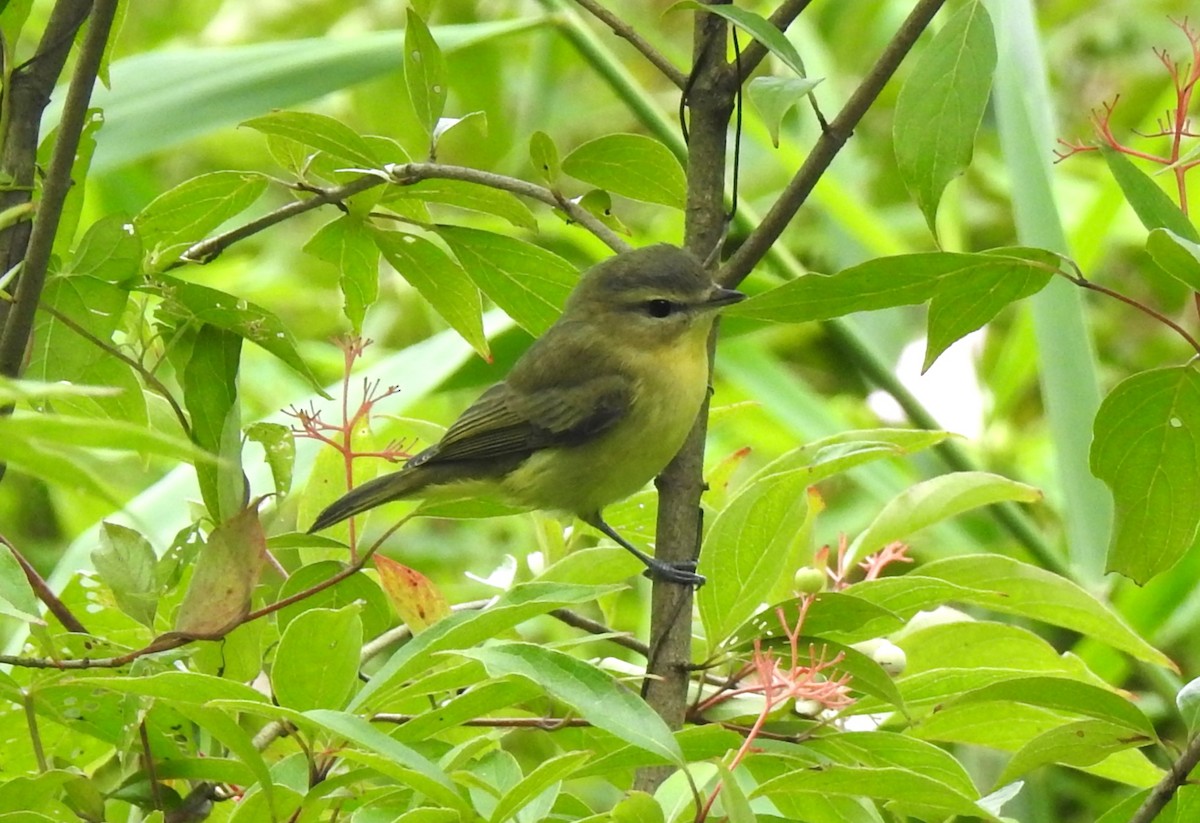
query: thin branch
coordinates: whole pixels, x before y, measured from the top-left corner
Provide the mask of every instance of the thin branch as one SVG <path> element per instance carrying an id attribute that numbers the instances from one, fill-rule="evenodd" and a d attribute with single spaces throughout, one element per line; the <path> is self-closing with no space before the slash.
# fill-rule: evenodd
<path id="1" fill-rule="evenodd" d="M 98 337 L 51 305 L 47 304 L 37 307 L 42 311 L 48 313 L 68 328 L 109 355 L 127 364 L 141 376 L 144 382 L 158 393 L 170 406 L 186 436 L 191 440 L 192 434 L 191 426 L 186 414 L 168 388 L 148 369 L 138 360 L 127 355 L 110 343 Z"/>
<path id="2" fill-rule="evenodd" d="M 86 119 L 92 92 L 108 40 L 118 0 L 96 0 L 68 90 L 58 129 L 58 135 L 47 171 L 40 200 L 30 233 L 22 271 L 15 292 L 15 299 L 0 338 L 0 374 L 17 376 L 20 372 L 33 327 L 36 310 L 41 298 L 55 237 L 58 230 L 65 200 L 72 185 L 71 172 Z"/>
<path id="3" fill-rule="evenodd" d="M 1190 773 L 1200 764 L 1200 735 L 1196 735 L 1189 742 L 1183 753 L 1173 762 L 1160 782 L 1155 786 L 1128 823 L 1151 823 L 1167 805 L 1180 787 L 1188 783 Z"/>
<path id="4" fill-rule="evenodd" d="M 581 7 L 611 29 L 614 34 L 626 40 L 679 89 L 683 89 L 687 81 L 687 75 L 673 64 L 626 22 L 601 5 L 597 0 L 573 0 Z"/>
<path id="5" fill-rule="evenodd" d="M 50 15 L 34 56 L 23 64 L 11 69 L 6 65 L 2 79 L 5 99 L 0 107 L 0 134 L 3 138 L 3 147 L 0 153 L 0 177 L 10 182 L 0 190 L 0 213 L 31 201 L 34 188 L 36 156 L 43 113 L 58 82 L 77 31 L 86 19 L 92 5 L 91 0 L 60 0 L 53 4 Z M 0 232 L 0 270 L 8 271 L 20 263 L 26 253 L 31 227 L 30 222 L 21 222 Z M 10 306 L 0 302 L 0 329 L 7 325 Z"/>
<path id="6" fill-rule="evenodd" d="M 1182 337 L 1200 355 L 1200 343 L 1180 325 L 1165 315 L 1151 307 L 1117 291 L 1089 280 L 1078 271 L 1073 275 L 1060 272 L 1066 279 L 1079 286 L 1111 297 L 1144 313 L 1170 328 Z"/>
<path id="7" fill-rule="evenodd" d="M 547 188 L 516 178 L 470 168 L 432 163 L 389 164 L 381 171 L 369 172 L 341 186 L 326 188 L 304 188 L 312 197 L 290 203 L 227 232 L 194 244 L 181 254 L 179 259 L 164 269 L 169 270 L 186 264 L 210 262 L 232 245 L 293 217 L 325 205 L 337 204 L 353 196 L 385 183 L 397 185 L 412 185 L 426 179 L 451 179 L 474 183 L 522 195 L 560 209 L 574 222 L 578 223 L 615 251 L 629 250 L 629 244 L 578 204 Z"/>
<path id="8" fill-rule="evenodd" d="M 785 0 L 768 18 L 769 22 L 782 32 L 786 31 L 794 21 L 810 4 L 813 0 Z M 741 80 L 745 81 L 770 51 L 758 40 L 753 40 L 743 51 L 741 55 Z"/>
<path id="9" fill-rule="evenodd" d="M 628 243 L 576 202 L 548 188 L 520 179 L 472 168 L 434 163 L 389 164 L 385 169 L 392 183 L 399 185 L 410 185 L 426 179 L 450 179 L 474 183 L 506 191 L 533 199 L 562 210 L 574 222 L 578 223 L 616 252 L 628 251 L 630 247 Z"/>
<path id="10" fill-rule="evenodd" d="M 722 285 L 735 286 L 743 280 L 778 239 L 868 110 L 918 38 L 946 0 L 919 0 L 870 72 L 818 140 L 802 166 L 760 223 L 721 269 L 717 279 Z"/>
<path id="11" fill-rule="evenodd" d="M 551 610 L 550 615 L 568 625 L 596 635 L 603 635 L 605 639 L 631 650 L 643 656 L 647 656 L 650 652 L 648 646 L 629 633 L 616 633 L 608 626 L 565 608 Z"/>
<path id="12" fill-rule="evenodd" d="M 36 570 L 8 539 L 0 534 L 0 543 L 7 547 L 19 564 L 35 594 L 57 620 L 70 632 L 85 634 L 89 633 L 85 627 L 73 614 Z"/>
<path id="13" fill-rule="evenodd" d="M 313 196 L 309 199 L 295 201 L 234 229 L 195 244 L 181 254 L 179 260 L 167 266 L 166 271 L 189 263 L 209 263 L 231 245 L 256 234 L 283 221 L 324 205 L 338 203 L 388 181 L 383 176 L 372 174 L 366 174 L 344 185 L 325 189 L 315 188 L 306 188 Z"/>
<path id="14" fill-rule="evenodd" d="M 590 727 L 592 723 L 582 718 L 497 717 L 495 718 L 476 718 L 463 721 L 458 725 L 470 727 L 501 728 L 532 728 L 547 731 L 555 731 L 567 728 Z M 377 722 L 399 724 L 409 723 L 421 716 L 392 713 L 379 713 L 371 716 L 370 721 Z"/>

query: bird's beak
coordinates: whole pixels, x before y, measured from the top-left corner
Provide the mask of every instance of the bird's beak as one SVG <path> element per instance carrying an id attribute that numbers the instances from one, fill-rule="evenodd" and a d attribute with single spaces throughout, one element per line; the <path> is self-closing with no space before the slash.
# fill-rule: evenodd
<path id="1" fill-rule="evenodd" d="M 704 308 L 709 309 L 721 308 L 741 301 L 747 298 L 745 294 L 736 290 L 719 287 L 715 287 L 704 304 Z"/>

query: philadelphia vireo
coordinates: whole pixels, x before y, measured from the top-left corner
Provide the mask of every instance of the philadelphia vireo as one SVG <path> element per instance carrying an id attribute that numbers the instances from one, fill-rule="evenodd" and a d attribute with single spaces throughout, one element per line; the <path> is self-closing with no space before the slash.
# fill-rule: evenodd
<path id="1" fill-rule="evenodd" d="M 744 299 L 743 293 L 717 286 L 695 256 L 679 248 L 662 244 L 616 255 L 586 271 L 568 299 L 560 319 L 519 358 L 506 379 L 492 386 L 452 424 L 440 441 L 412 457 L 402 468 L 357 487 L 323 510 L 309 531 L 313 533 L 386 502 L 410 497 L 493 497 L 512 504 L 572 513 L 643 560 L 649 577 L 693 585 L 705 582 L 692 566 L 680 567 L 656 559 L 632 546 L 602 519 L 602 508 L 639 490 L 666 466 L 690 432 L 708 389 L 707 339 L 718 309 Z"/>

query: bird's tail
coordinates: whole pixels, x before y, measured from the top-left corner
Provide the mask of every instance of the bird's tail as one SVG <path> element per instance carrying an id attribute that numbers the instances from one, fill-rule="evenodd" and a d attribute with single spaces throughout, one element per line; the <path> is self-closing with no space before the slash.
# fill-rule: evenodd
<path id="1" fill-rule="evenodd" d="M 427 485 L 427 479 L 417 466 L 389 473 L 376 478 L 353 489 L 323 510 L 309 529 L 307 533 L 315 533 L 384 503 L 407 497 Z"/>

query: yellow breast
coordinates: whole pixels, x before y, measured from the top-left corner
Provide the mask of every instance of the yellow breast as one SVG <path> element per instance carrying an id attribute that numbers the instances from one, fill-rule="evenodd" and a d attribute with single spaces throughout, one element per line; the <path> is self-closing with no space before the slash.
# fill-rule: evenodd
<path id="1" fill-rule="evenodd" d="M 596 513 L 609 504 L 635 493 L 656 476 L 679 450 L 695 422 L 708 386 L 707 326 L 697 327 L 670 343 L 647 349 L 638 349 L 625 356 L 623 365 L 634 379 L 634 392 L 628 413 L 610 430 L 583 445 L 545 449 L 536 453 L 502 480 L 502 493 L 515 502 L 539 508 L 563 510 L 580 515 Z"/>

